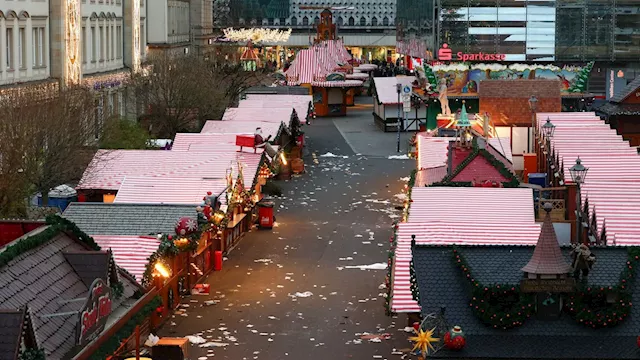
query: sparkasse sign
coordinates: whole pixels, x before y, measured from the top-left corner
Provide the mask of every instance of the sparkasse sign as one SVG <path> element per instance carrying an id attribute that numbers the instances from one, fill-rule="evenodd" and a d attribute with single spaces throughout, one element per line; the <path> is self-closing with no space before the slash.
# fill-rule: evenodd
<path id="1" fill-rule="evenodd" d="M 463 61 L 504 61 L 507 55 L 503 54 L 483 53 L 482 52 L 476 53 L 470 53 L 456 52 L 456 59 L 453 59 L 453 51 L 449 48 L 448 44 L 444 43 L 438 52 L 438 60 L 443 61 L 450 61 L 454 60 Z"/>
<path id="2" fill-rule="evenodd" d="M 86 303 L 79 311 L 79 319 L 77 327 L 77 340 L 78 345 L 85 345 L 97 337 L 101 333 L 105 326 L 108 317 L 112 309 L 111 290 L 104 282 L 103 280 L 98 278 L 94 280 L 89 290 Z"/>

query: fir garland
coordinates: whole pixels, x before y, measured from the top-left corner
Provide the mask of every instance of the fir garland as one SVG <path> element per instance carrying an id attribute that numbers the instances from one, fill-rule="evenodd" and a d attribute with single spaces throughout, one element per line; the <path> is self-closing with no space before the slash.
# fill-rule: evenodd
<path id="1" fill-rule="evenodd" d="M 19 352 L 18 360 L 45 360 L 46 358 L 44 350 L 40 348 L 27 348 Z"/>
<path id="2" fill-rule="evenodd" d="M 529 294 L 521 293 L 518 285 L 502 284 L 484 285 L 475 279 L 468 264 L 462 255 L 454 245 L 452 252 L 454 261 L 458 268 L 462 270 L 464 275 L 472 285 L 471 298 L 469 305 L 480 320 L 487 325 L 495 328 L 508 329 L 522 325 L 526 319 L 530 317 L 535 311 L 535 296 Z"/>
<path id="3" fill-rule="evenodd" d="M 89 358 L 92 360 L 103 360 L 109 358 L 122 344 L 122 342 L 129 338 L 135 330 L 136 326 L 141 325 L 150 314 L 162 305 L 162 299 L 158 296 L 156 296 L 146 304 L 134 315 L 111 337 L 100 346 Z"/>
<path id="4" fill-rule="evenodd" d="M 630 314 L 632 307 L 632 289 L 630 289 L 635 280 L 636 265 L 640 259 L 640 247 L 629 247 L 626 265 L 620 275 L 620 281 L 617 285 L 605 287 L 599 286 L 582 286 L 578 293 L 570 296 L 565 308 L 572 317 L 581 324 L 594 328 L 611 327 L 617 325 L 626 319 Z M 607 294 L 613 292 L 617 294 L 617 299 L 612 303 L 607 303 Z"/>
<path id="5" fill-rule="evenodd" d="M 413 260 L 411 260 L 410 263 L 410 288 L 412 295 L 413 300 L 417 302 L 418 303 L 420 303 L 420 295 L 419 288 L 417 284 L 417 280 Z"/>
<path id="6" fill-rule="evenodd" d="M 91 237 L 78 228 L 74 223 L 57 215 L 49 215 L 46 219 L 47 228 L 41 232 L 18 241 L 15 244 L 7 246 L 0 254 L 0 267 L 4 266 L 17 257 L 46 243 L 62 232 L 69 234 L 83 243 L 93 250 L 100 251 L 101 249 L 92 237 Z"/>

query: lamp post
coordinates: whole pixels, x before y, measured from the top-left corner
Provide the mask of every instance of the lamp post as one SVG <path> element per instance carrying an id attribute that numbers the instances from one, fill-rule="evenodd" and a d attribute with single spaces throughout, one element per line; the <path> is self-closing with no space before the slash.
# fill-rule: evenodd
<path id="1" fill-rule="evenodd" d="M 581 185 L 584 183 L 588 170 L 589 169 L 582 165 L 579 156 L 576 160 L 576 162 L 569 170 L 572 180 L 576 185 L 577 189 L 576 194 L 576 244 L 580 245 L 581 241 L 581 226 L 582 220 L 581 197 Z"/>
<path id="2" fill-rule="evenodd" d="M 555 125 L 551 122 L 550 118 L 547 118 L 546 122 L 541 128 L 542 133 L 545 139 L 545 147 L 544 152 L 546 156 L 547 162 L 547 173 L 550 174 L 549 168 L 551 168 L 553 157 L 551 157 L 551 140 L 553 137 L 555 130 Z M 551 178 L 551 175 L 548 176 Z"/>
<path id="3" fill-rule="evenodd" d="M 396 87 L 398 100 L 398 104 L 397 125 L 397 151 L 399 154 L 400 150 L 400 132 L 401 120 L 402 112 L 401 105 L 402 107 L 400 96 L 402 88 L 402 84 L 398 83 L 397 82 Z"/>
<path id="4" fill-rule="evenodd" d="M 531 149 L 530 147 L 530 152 L 534 152 L 534 145 L 536 137 L 536 119 L 537 103 L 538 101 L 535 95 L 532 95 L 529 99 L 528 101 L 530 109 L 532 113 L 532 128 L 531 126 L 532 132 L 532 141 L 530 141 Z"/>

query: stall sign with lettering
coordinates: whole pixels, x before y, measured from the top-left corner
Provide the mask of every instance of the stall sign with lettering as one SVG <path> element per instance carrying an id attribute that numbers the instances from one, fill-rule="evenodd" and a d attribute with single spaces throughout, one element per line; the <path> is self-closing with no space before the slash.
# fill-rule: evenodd
<path id="1" fill-rule="evenodd" d="M 453 57 L 453 51 L 449 48 L 448 44 L 444 43 L 438 52 L 438 60 L 443 61 L 449 61 L 453 60 L 464 61 L 504 61 L 506 57 L 506 54 L 486 53 L 469 53 L 457 52 L 455 60 Z"/>
<path id="2" fill-rule="evenodd" d="M 86 303 L 79 311 L 79 321 L 77 327 L 78 341 L 78 345 L 85 345 L 97 337 L 101 333 L 104 328 L 109 315 L 112 309 L 111 290 L 102 279 L 95 279 L 89 290 Z"/>

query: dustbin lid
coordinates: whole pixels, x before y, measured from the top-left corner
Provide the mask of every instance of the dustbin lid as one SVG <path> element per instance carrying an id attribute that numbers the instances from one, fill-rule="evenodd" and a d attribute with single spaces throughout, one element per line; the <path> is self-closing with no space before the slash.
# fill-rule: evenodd
<path id="1" fill-rule="evenodd" d="M 263 197 L 257 204 L 258 206 L 263 207 L 274 207 L 275 205 L 275 203 L 271 197 Z"/>

